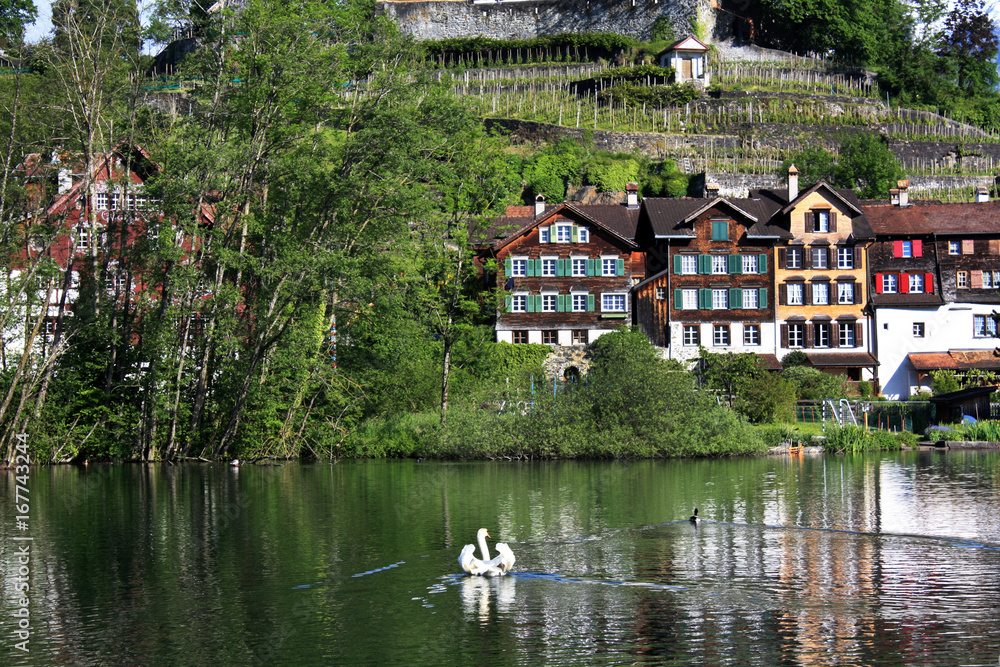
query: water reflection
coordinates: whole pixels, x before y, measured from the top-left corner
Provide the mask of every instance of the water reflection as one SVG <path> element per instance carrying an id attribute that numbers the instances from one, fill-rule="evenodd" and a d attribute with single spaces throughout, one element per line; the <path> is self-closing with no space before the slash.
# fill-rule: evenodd
<path id="1" fill-rule="evenodd" d="M 477 576 L 466 576 L 461 579 L 460 590 L 463 611 L 469 620 L 477 620 L 482 624 L 487 624 L 494 618 L 497 613 L 504 614 L 509 612 L 516 599 L 516 576 L 507 576 L 491 578 Z M 491 608 L 494 612 L 491 616 Z"/>

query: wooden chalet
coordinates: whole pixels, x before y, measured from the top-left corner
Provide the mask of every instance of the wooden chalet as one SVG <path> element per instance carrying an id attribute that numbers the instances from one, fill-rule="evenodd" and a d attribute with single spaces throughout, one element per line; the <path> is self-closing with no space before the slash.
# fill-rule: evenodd
<path id="1" fill-rule="evenodd" d="M 775 350 L 773 248 L 780 238 L 780 232 L 765 225 L 780 206 L 774 199 L 731 199 L 716 196 L 702 199 L 644 199 L 643 239 L 649 249 L 647 256 L 651 276 L 637 285 L 634 295 L 637 323 L 655 345 L 666 348 L 670 359 L 697 359 L 701 345 L 721 352 L 749 352 L 772 356 Z"/>
<path id="2" fill-rule="evenodd" d="M 563 346 L 588 344 L 603 334 L 633 321 L 630 294 L 633 285 L 645 277 L 645 256 L 635 240 L 640 212 L 636 186 L 631 186 L 626 205 L 564 203 L 547 207 L 541 199 L 534 207 L 511 207 L 505 216 L 494 221 L 487 241 L 480 246 L 480 255 L 495 258 L 503 273 L 496 279 L 508 294 L 504 310 L 497 316 L 496 340 L 514 343 L 540 343 Z"/>

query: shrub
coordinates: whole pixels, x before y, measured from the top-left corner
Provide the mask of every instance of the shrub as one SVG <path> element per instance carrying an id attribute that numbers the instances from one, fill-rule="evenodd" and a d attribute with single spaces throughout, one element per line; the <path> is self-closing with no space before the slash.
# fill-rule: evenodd
<path id="1" fill-rule="evenodd" d="M 839 399 L 845 397 L 843 381 L 842 377 L 828 374 L 812 367 L 800 366 L 793 366 L 782 371 L 781 375 L 795 385 L 799 400 Z"/>
<path id="2" fill-rule="evenodd" d="M 891 451 L 900 449 L 902 444 L 899 438 L 889 432 L 852 425 L 846 425 L 842 427 L 834 427 L 827 432 L 824 448 L 827 452 L 839 453 L 844 452 Z"/>
<path id="3" fill-rule="evenodd" d="M 958 379 L 953 371 L 943 370 L 936 370 L 931 373 L 932 379 L 932 385 L 935 395 L 950 393 L 960 389 Z"/>
<path id="4" fill-rule="evenodd" d="M 794 417 L 794 409 L 796 398 L 796 386 L 790 381 L 776 373 L 764 372 L 744 388 L 737 400 L 736 409 L 753 423 L 760 424 L 776 421 L 792 421 Z"/>
<path id="5" fill-rule="evenodd" d="M 757 425 L 756 430 L 763 443 L 769 448 L 776 447 L 786 443 L 794 442 L 800 439 L 797 430 L 786 424 L 767 424 L 758 426 Z"/>

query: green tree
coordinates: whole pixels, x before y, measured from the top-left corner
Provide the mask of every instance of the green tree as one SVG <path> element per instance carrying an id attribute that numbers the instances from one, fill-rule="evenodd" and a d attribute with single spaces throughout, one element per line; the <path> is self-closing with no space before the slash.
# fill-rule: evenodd
<path id="1" fill-rule="evenodd" d="M 788 422 L 793 421 L 796 396 L 796 385 L 779 373 L 763 372 L 743 387 L 736 403 L 736 409 L 753 423 L 758 424 L 782 421 Z"/>
<path id="2" fill-rule="evenodd" d="M 998 38 L 995 24 L 984 7 L 984 0 L 958 0 L 945 19 L 939 54 L 946 58 L 949 64 L 949 72 L 954 76 L 959 89 L 973 95 L 992 92 L 1000 79 L 997 72 Z"/>
<path id="3" fill-rule="evenodd" d="M 704 387 L 721 392 L 727 399 L 729 406 L 733 407 L 737 402 L 738 397 L 765 372 L 760 364 L 760 358 L 754 353 L 712 353 L 702 346 L 699 350 L 699 364 L 698 371 Z"/>
<path id="4" fill-rule="evenodd" d="M 841 144 L 837 170 L 837 186 L 854 188 L 861 198 L 887 197 L 889 191 L 904 174 L 900 163 L 890 151 L 884 139 L 877 134 L 865 132 L 852 135 Z"/>
<path id="5" fill-rule="evenodd" d="M 844 377 L 831 375 L 812 367 L 804 366 L 793 366 L 785 369 L 781 372 L 781 376 L 795 385 L 799 400 L 839 399 L 844 397 Z"/>
<path id="6" fill-rule="evenodd" d="M 783 179 L 787 177 L 789 167 L 793 165 L 798 169 L 801 189 L 808 188 L 822 180 L 832 184 L 837 184 L 837 166 L 835 156 L 821 147 L 807 146 L 790 155 L 782 164 L 778 173 L 779 177 Z"/>
<path id="7" fill-rule="evenodd" d="M 932 372 L 932 383 L 934 394 L 944 394 L 954 392 L 960 390 L 960 385 L 954 371 L 942 370 L 937 370 Z"/>
<path id="8" fill-rule="evenodd" d="M 34 22 L 37 15 L 37 9 L 31 0 L 0 0 L 0 46 L 7 48 L 19 45 L 22 40 L 26 26 Z"/>

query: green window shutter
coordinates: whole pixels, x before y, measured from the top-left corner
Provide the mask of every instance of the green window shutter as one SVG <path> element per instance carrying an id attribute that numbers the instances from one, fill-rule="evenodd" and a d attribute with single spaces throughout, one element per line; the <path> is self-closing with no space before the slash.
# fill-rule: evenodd
<path id="1" fill-rule="evenodd" d="M 557 259 L 557 276 L 561 277 L 565 277 L 567 274 L 567 259 Z"/>
<path id="2" fill-rule="evenodd" d="M 533 260 L 535 264 L 535 276 L 542 277 L 542 259 L 537 259 Z"/>
<path id="3" fill-rule="evenodd" d="M 758 268 L 758 273 L 763 274 L 767 273 L 767 265 L 768 255 L 763 253 L 759 255 Z"/>
<path id="4" fill-rule="evenodd" d="M 673 259 L 674 274 L 681 274 L 682 270 L 682 257 L 679 255 L 675 255 Z"/>
<path id="5" fill-rule="evenodd" d="M 535 304 L 534 295 L 529 294 L 526 298 L 526 312 L 531 313 L 535 313 Z"/>
<path id="6" fill-rule="evenodd" d="M 592 258 L 588 258 L 587 263 L 586 270 L 587 276 L 593 276 L 597 275 L 596 270 L 596 260 Z"/>
<path id="7" fill-rule="evenodd" d="M 595 294 L 587 294 L 587 308 L 588 312 L 593 312 L 595 309 Z"/>
<path id="8" fill-rule="evenodd" d="M 557 298 L 557 312 L 566 312 L 566 299 L 567 295 L 561 294 Z"/>
<path id="9" fill-rule="evenodd" d="M 729 309 L 743 309 L 743 290 L 738 288 L 731 288 L 729 291 Z"/>
<path id="10" fill-rule="evenodd" d="M 505 297 L 505 309 L 508 313 L 510 311 L 512 304 L 512 297 L 508 296 L 509 297 Z"/>
<path id="11" fill-rule="evenodd" d="M 710 289 L 699 289 L 698 298 L 699 309 L 712 309 L 712 293 Z"/>
<path id="12" fill-rule="evenodd" d="M 624 266 L 624 259 L 622 258 L 617 259 L 616 275 L 621 277 L 625 275 Z"/>
<path id="13" fill-rule="evenodd" d="M 579 228 L 577 225 L 573 225 L 571 229 L 571 242 L 575 243 L 579 242 Z"/>
<path id="14" fill-rule="evenodd" d="M 698 274 L 711 274 L 711 255 L 699 255 L 698 260 Z"/>
<path id="15" fill-rule="evenodd" d="M 758 290 L 759 296 L 759 308 L 767 308 L 767 290 L 763 288 Z"/>
<path id="16" fill-rule="evenodd" d="M 527 277 L 535 277 L 535 265 L 534 260 L 530 259 L 526 261 L 526 266 L 525 273 Z"/>
<path id="17" fill-rule="evenodd" d="M 683 294 L 681 289 L 674 289 L 674 308 L 680 310 L 683 306 Z"/>
<path id="18" fill-rule="evenodd" d="M 535 312 L 542 312 L 543 308 L 542 307 L 543 297 L 540 295 L 534 295 L 535 305 Z"/>
<path id="19" fill-rule="evenodd" d="M 512 275 L 512 271 L 513 261 L 509 256 L 504 263 L 505 271 L 505 275 L 509 277 Z"/>
<path id="20" fill-rule="evenodd" d="M 712 221 L 712 240 L 728 240 L 728 221 L 722 220 Z"/>
<path id="21" fill-rule="evenodd" d="M 742 255 L 733 254 L 728 256 L 728 270 L 730 274 L 742 274 Z"/>

